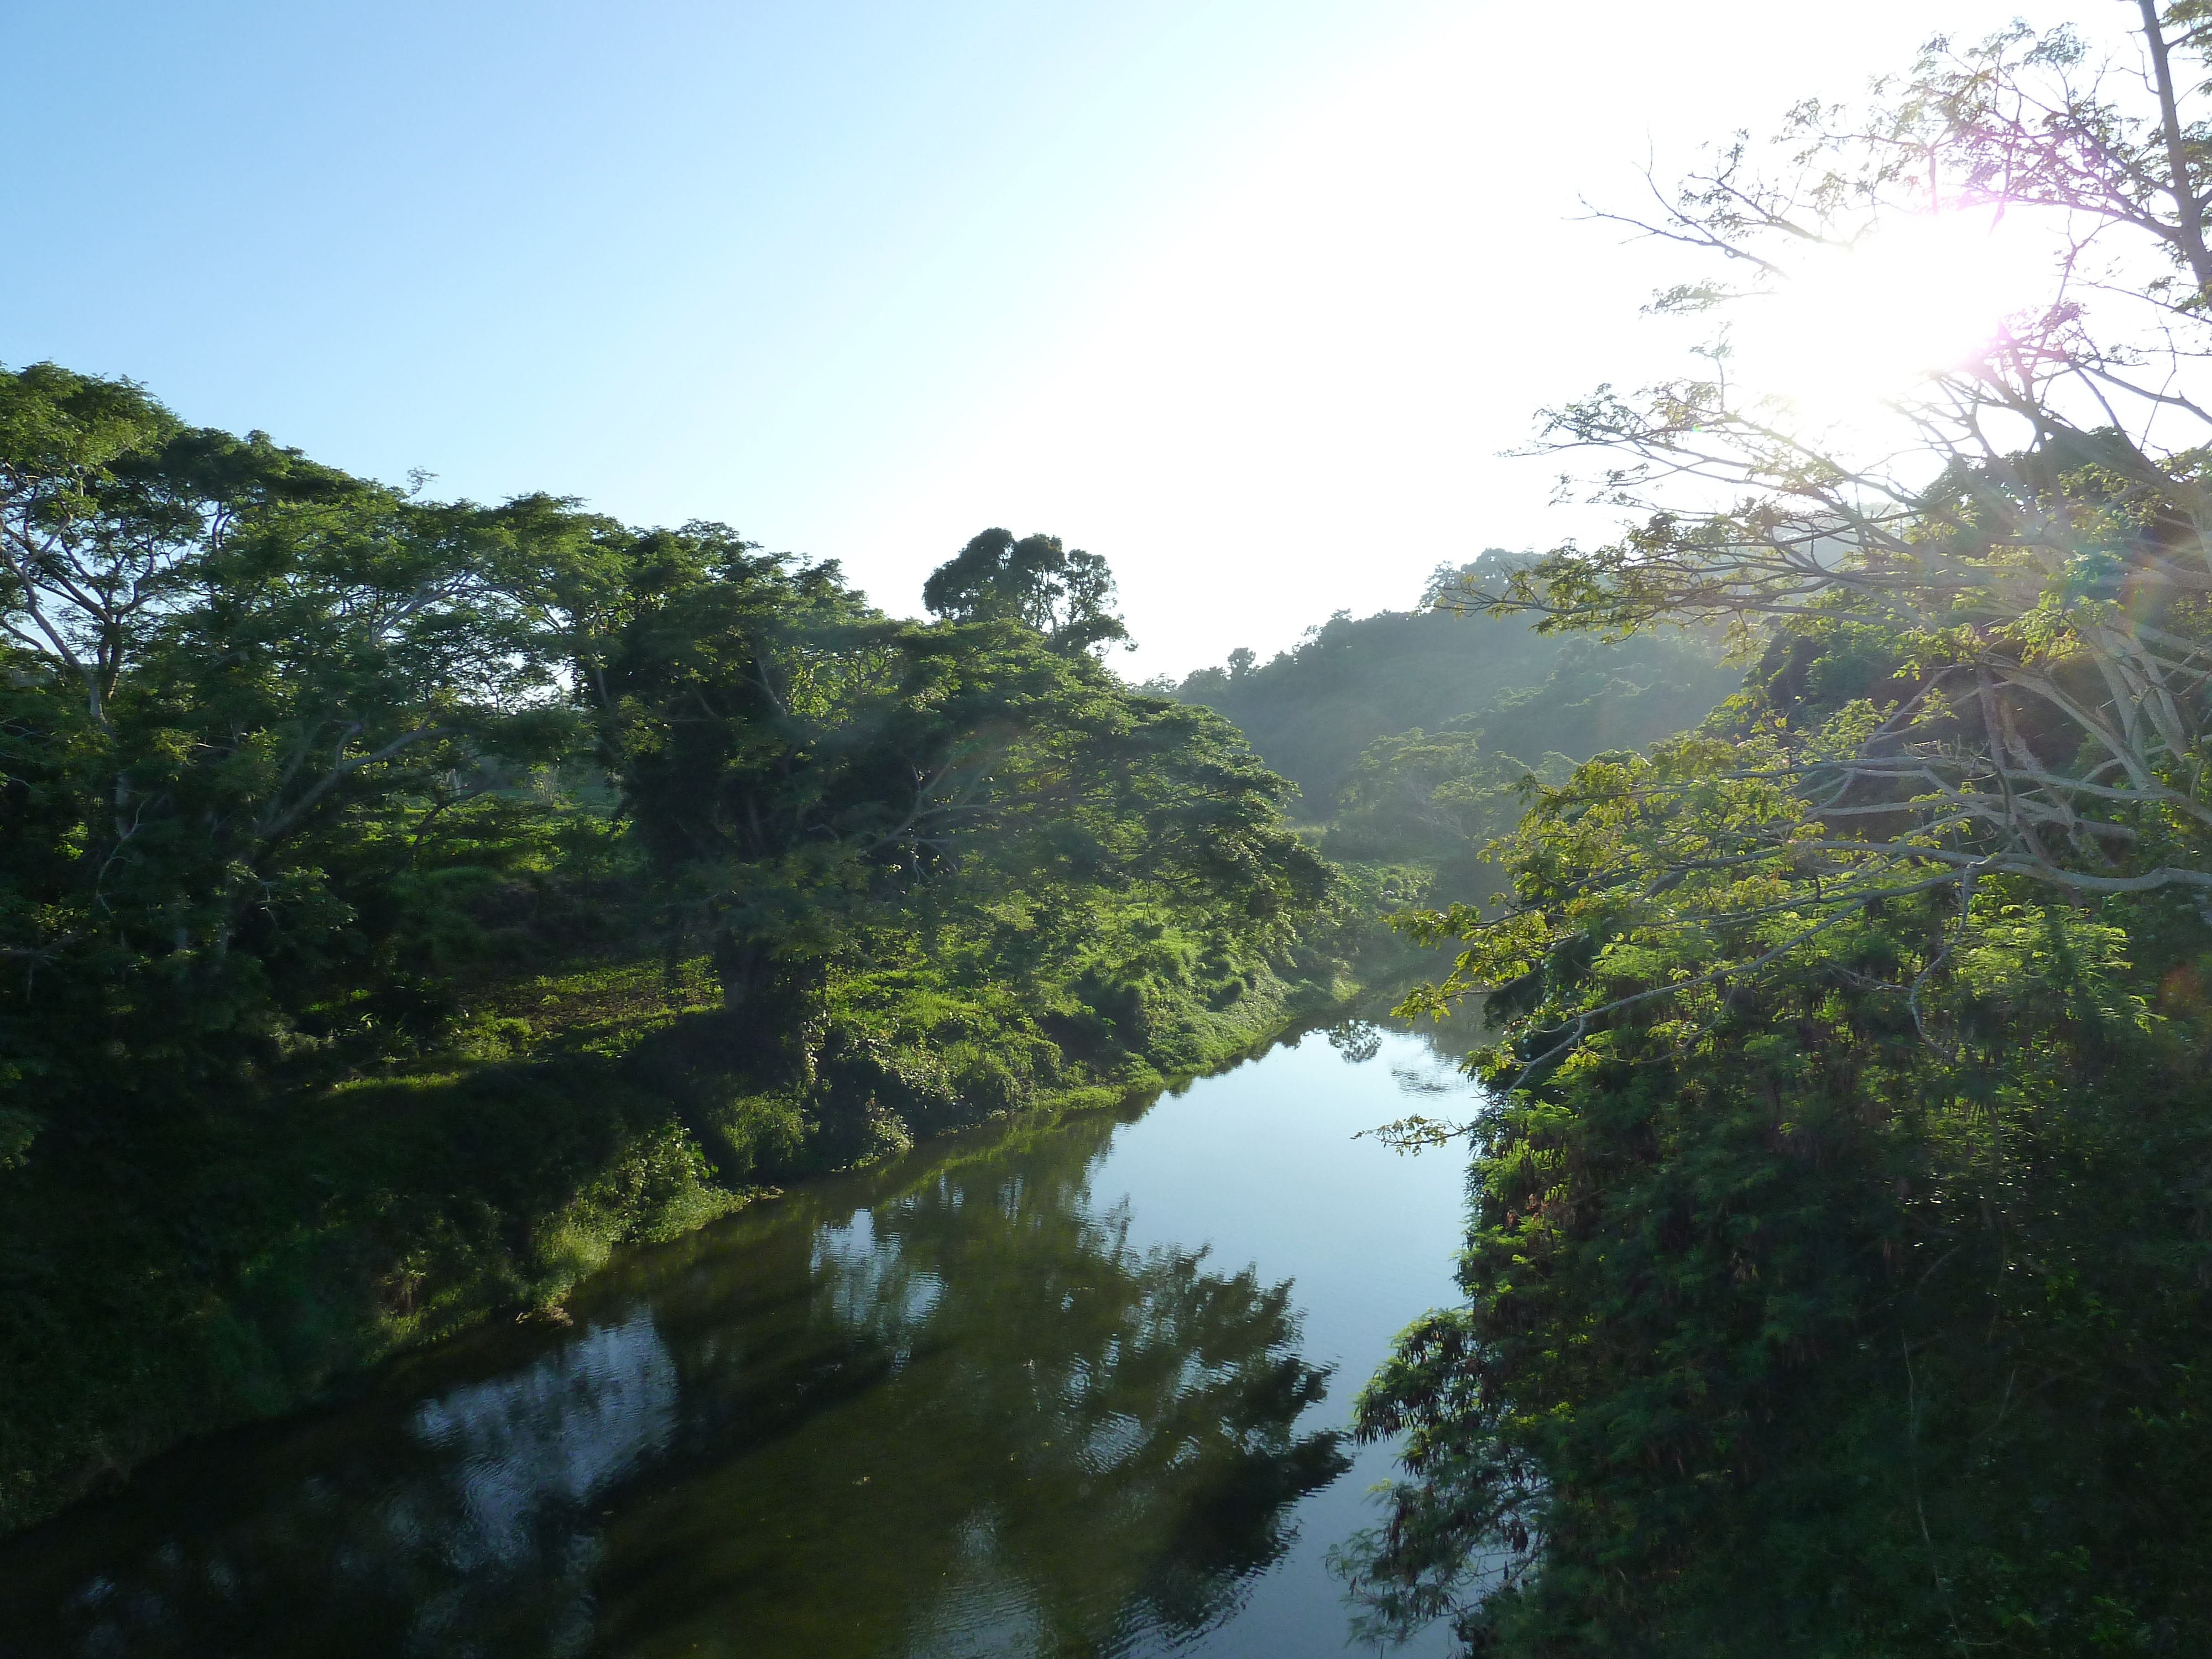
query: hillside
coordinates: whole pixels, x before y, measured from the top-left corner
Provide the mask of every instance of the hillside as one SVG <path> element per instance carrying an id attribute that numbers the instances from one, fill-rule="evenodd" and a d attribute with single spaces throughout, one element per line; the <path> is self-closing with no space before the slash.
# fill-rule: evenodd
<path id="1" fill-rule="evenodd" d="M 1302 644 L 1262 665 L 1241 650 L 1224 666 L 1201 669 L 1173 686 L 1158 681 L 1146 688 L 1208 707 L 1235 722 L 1270 768 L 1299 785 L 1297 817 L 1328 825 L 1327 851 L 1352 860 L 1416 860 L 1459 869 L 1489 837 L 1509 829 L 1522 808 L 1517 786 L 1530 774 L 1554 780 L 1579 762 L 1611 750 L 1638 749 L 1692 726 L 1742 685 L 1742 665 L 1726 664 L 1711 635 L 1668 629 L 1607 642 L 1585 634 L 1540 635 L 1520 620 L 1452 611 L 1425 602 L 1421 609 L 1353 618 L 1341 613 L 1310 630 Z M 1466 567 L 1439 568 L 1424 600 L 1528 562 L 1531 556 L 1492 549 Z"/>

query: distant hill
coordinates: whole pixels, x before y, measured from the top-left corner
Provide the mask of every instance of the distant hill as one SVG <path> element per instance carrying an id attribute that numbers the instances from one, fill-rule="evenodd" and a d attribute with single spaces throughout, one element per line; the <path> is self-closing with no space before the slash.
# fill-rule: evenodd
<path id="1" fill-rule="evenodd" d="M 1297 647 L 1261 665 L 1248 650 L 1232 653 L 1228 665 L 1198 670 L 1178 684 L 1156 682 L 1149 688 L 1214 708 L 1237 723 L 1270 766 L 1301 786 L 1300 817 L 1331 817 L 1370 747 L 1382 739 L 1454 728 L 1490 751 L 1538 766 L 1548 752 L 1579 760 L 1608 748 L 1640 746 L 1690 726 L 1741 684 L 1742 669 L 1721 666 L 1717 646 L 1702 637 L 1668 631 L 1610 644 L 1583 635 L 1540 635 L 1523 622 L 1424 609 L 1352 618 L 1342 611 L 1312 630 Z M 1429 591 L 1469 574 L 1481 580 L 1500 575 L 1531 556 L 1492 549 L 1468 567 L 1440 568 Z"/>

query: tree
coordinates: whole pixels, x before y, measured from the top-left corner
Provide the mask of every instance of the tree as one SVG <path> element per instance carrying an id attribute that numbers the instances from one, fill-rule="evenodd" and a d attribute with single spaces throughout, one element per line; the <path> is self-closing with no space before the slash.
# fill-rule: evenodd
<path id="1" fill-rule="evenodd" d="M 2096 62 L 2073 35 L 2011 30 L 1963 52 L 1938 41 L 1863 120 L 1808 105 L 1793 118 L 1778 177 L 1762 176 L 1741 138 L 1640 228 L 1717 257 L 1742 279 L 1670 289 L 1661 309 L 1722 314 L 1779 292 L 1808 252 L 1869 245 L 1916 212 L 2044 215 L 2054 252 L 2052 292 L 1974 355 L 1893 400 L 1877 443 L 1754 389 L 1723 337 L 1698 373 L 1626 398 L 1607 389 L 1548 416 L 1550 442 L 1603 455 L 1594 494 L 1640 514 L 1616 544 L 1447 585 L 1446 604 L 1613 635 L 1688 622 L 1723 626 L 1755 664 L 1743 690 L 1689 736 L 1577 768 L 1492 849 L 1511 892 L 1408 920 L 1468 946 L 1446 985 L 1408 1001 L 1431 1011 L 1480 988 L 1494 1042 L 1470 1058 L 1499 1097 L 1476 1123 L 1394 1125 L 1401 1145 L 1472 1142 L 1474 1210 L 1460 1275 L 1468 1302 L 1416 1323 L 1358 1404 L 1363 1437 L 1404 1437 L 1408 1475 L 1341 1563 L 1386 1634 L 1447 1616 L 1471 1650 L 1506 1655 L 2191 1651 L 2205 1644 L 2203 1404 L 2203 1004 L 2212 822 L 2202 772 L 2212 703 L 2212 517 L 2197 375 L 2211 289 L 2202 231 L 2212 158 L 2179 64 L 2212 44 L 2192 3 L 2143 15 L 2135 70 Z"/>
<path id="2" fill-rule="evenodd" d="M 21 974 L 5 993 L 6 1046 L 21 1079 L 42 1079 L 82 1105 L 105 1091 L 73 1085 L 111 1045 L 82 1040 L 87 1028 L 128 1033 L 112 1094 L 233 1068 L 265 1048 L 304 1004 L 371 963 L 355 873 L 408 846 L 392 814 L 434 811 L 446 780 L 489 756 L 542 754 L 568 740 L 535 571 L 534 511 L 431 504 L 317 465 L 257 433 L 243 438 L 186 426 L 134 386 L 39 365 L 0 377 L 0 751 L 10 810 L 0 823 L 0 952 Z"/>
<path id="3" fill-rule="evenodd" d="M 1034 902 L 1060 892 L 1077 913 L 1107 892 L 1150 885 L 1254 937 L 1287 943 L 1286 924 L 1330 890 L 1328 868 L 1279 822 L 1286 791 L 1212 711 L 1133 692 L 1072 640 L 1064 612 L 1053 633 L 975 601 L 982 614 L 921 625 L 884 618 L 828 567 L 761 553 L 714 526 L 638 543 L 638 589 L 583 680 L 598 689 L 606 753 L 658 867 L 705 910 L 726 1001 L 782 1043 L 781 1064 L 805 1074 L 814 1008 L 838 957 L 860 950 L 871 928 L 911 927 L 916 915 L 994 906 L 1017 889 Z"/>
<path id="4" fill-rule="evenodd" d="M 2076 896 L 2212 887 L 2212 810 L 2203 747 L 2212 731 L 2212 415 L 2194 391 L 2195 368 L 2212 349 L 2212 265 L 2203 229 L 2212 167 L 2195 106 L 2206 94 L 2176 77 L 2212 40 L 2194 3 L 2155 15 L 2145 0 L 2136 66 L 2098 60 L 2075 33 L 2013 28 L 1966 51 L 1940 40 L 1858 120 L 1832 105 L 1802 105 L 1782 136 L 1783 165 L 1763 173 L 1741 136 L 1638 229 L 1717 257 L 1722 277 L 1669 289 L 1658 310 L 1723 316 L 1783 291 L 1804 258 L 1872 245 L 1917 216 L 2009 213 L 2034 219 L 2051 237 L 2051 289 L 1977 349 L 1890 402 L 1887 447 L 1860 459 L 1788 398 L 1745 386 L 1725 336 L 1706 349 L 1706 368 L 1629 398 L 1607 388 L 1547 415 L 1547 447 L 1606 455 L 1593 497 L 1644 513 L 1618 543 L 1589 552 L 1568 544 L 1527 568 L 1474 574 L 1444 586 L 1443 603 L 1615 635 L 1664 623 L 1720 624 L 1770 680 L 1847 636 L 1863 671 L 1856 694 L 1815 723 L 1777 703 L 1717 744 L 1676 749 L 1655 767 L 1574 781 L 1545 809 L 1568 814 L 1589 790 L 1635 802 L 1639 856 L 1620 870 L 1618 921 L 1633 922 L 1639 886 L 1665 881 L 1671 915 L 1702 890 L 1723 911 L 1758 872 L 1787 882 L 1809 927 L 1889 895 L 2011 874 Z M 1719 834 L 1668 805 L 1739 785 L 1762 803 Z M 1481 932 L 1485 919 L 1465 908 L 1437 925 Z"/>
<path id="5" fill-rule="evenodd" d="M 990 528 L 974 538 L 956 557 L 934 571 L 924 584 L 924 604 L 933 614 L 955 622 L 1010 618 L 1052 638 L 1056 648 L 1070 652 L 1089 650 L 1109 641 L 1127 640 L 1126 626 L 1112 611 L 1115 585 L 1104 559 L 1082 550 L 1066 550 L 1059 538 L 1039 533 L 1017 540 L 1003 528 Z"/>

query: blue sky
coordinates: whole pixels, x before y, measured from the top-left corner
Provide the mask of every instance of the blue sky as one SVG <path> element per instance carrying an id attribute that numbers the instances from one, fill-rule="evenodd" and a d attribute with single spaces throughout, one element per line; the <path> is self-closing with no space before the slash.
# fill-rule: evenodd
<path id="1" fill-rule="evenodd" d="M 1603 527 L 1547 502 L 1551 467 L 1497 458 L 1526 434 L 1534 407 L 1651 366 L 1656 337 L 1635 314 L 1654 269 L 1610 231 L 1573 222 L 1578 195 L 1626 199 L 1647 155 L 1667 162 L 1810 91 L 1847 94 L 1938 26 L 1976 34 L 2011 9 L 1868 0 L 1844 21 L 1836 9 L 1718 0 L 1555 8 L 1412 0 L 1116 0 L 1115 4 L 908 3 L 256 3 L 0 0 L 0 130 L 13 233 L 0 266 L 0 363 L 52 360 L 140 380 L 190 420 L 270 433 L 332 463 L 392 480 L 422 467 L 441 493 L 488 499 L 546 488 L 641 523 L 719 518 L 771 546 L 838 558 L 890 608 L 914 610 L 922 575 L 985 525 L 1054 531 L 1112 561 L 1142 650 L 1123 672 L 1185 671 L 1244 643 L 1269 653 L 1332 611 L 1407 605 L 1436 562 Z"/>

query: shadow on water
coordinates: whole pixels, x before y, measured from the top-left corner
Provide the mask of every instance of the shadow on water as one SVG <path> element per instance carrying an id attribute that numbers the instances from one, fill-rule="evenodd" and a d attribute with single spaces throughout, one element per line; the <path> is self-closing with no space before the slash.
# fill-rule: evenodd
<path id="1" fill-rule="evenodd" d="M 22 1656 L 392 1655 L 1111 1655 L 1203 1646 L 1287 1548 L 1294 1507 L 1350 1468 L 1338 1412 L 1318 1412 L 1332 1368 L 1306 1358 L 1291 1285 L 1219 1266 L 1206 1249 L 1133 1239 L 1128 1200 L 1092 1189 L 1115 1141 L 1152 1103 L 937 1143 L 886 1170 L 811 1186 L 672 1245 L 629 1255 L 577 1294 L 571 1326 L 488 1329 L 388 1369 L 362 1397 L 325 1412 L 185 1448 L 143 1469 L 130 1488 L 0 1548 L 0 1654 Z M 1429 1049 L 1395 1037 L 1388 1058 L 1399 1095 L 1449 1089 L 1456 1035 Z M 1354 1024 L 1328 1033 L 1339 1053 L 1379 1084 L 1381 1037 Z"/>

